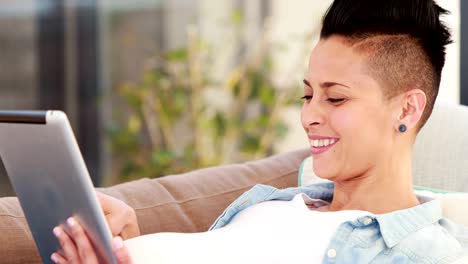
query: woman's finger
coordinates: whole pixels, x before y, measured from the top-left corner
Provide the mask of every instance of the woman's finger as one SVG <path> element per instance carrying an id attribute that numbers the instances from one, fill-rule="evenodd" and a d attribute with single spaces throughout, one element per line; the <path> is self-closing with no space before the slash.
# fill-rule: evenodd
<path id="1" fill-rule="evenodd" d="M 113 251 L 118 263 L 121 264 L 131 264 L 132 262 L 129 251 L 128 250 L 126 246 L 125 246 L 121 237 L 115 237 L 112 242 L 113 247 Z"/>
<path id="2" fill-rule="evenodd" d="M 122 238 L 123 239 L 127 239 L 135 237 L 140 235 L 140 232 L 136 215 L 134 210 L 132 209 L 132 210 L 127 212 L 126 217 L 128 219 L 130 219 L 130 223 L 124 226 L 124 227 L 120 235 Z"/>
<path id="3" fill-rule="evenodd" d="M 97 264 L 98 262 L 95 251 L 88 238 L 84 230 L 80 224 L 72 217 L 68 218 L 67 223 L 70 229 L 78 251 L 79 258 L 81 263 L 92 264 Z"/>
<path id="4" fill-rule="evenodd" d="M 66 258 L 60 254 L 56 252 L 51 255 L 51 260 L 55 263 L 68 263 Z"/>
<path id="5" fill-rule="evenodd" d="M 121 232 L 121 235 L 122 239 L 126 239 L 135 237 L 140 235 L 140 232 L 137 218 L 135 210 L 125 204 L 126 208 L 125 210 L 121 210 L 123 213 L 126 224 Z"/>
<path id="6" fill-rule="evenodd" d="M 66 262 L 64 263 L 80 263 L 78 254 L 74 243 L 62 227 L 58 226 L 53 229 L 54 236 L 55 235 L 56 236 L 62 248 L 65 259 L 66 257 Z"/>

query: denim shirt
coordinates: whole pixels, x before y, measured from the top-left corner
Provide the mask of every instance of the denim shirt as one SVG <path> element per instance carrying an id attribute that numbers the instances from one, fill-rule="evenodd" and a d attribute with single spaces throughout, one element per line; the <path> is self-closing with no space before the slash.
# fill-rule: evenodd
<path id="1" fill-rule="evenodd" d="M 452 263 L 468 251 L 468 228 L 456 224 L 447 219 L 443 218 L 440 200 L 432 200 L 411 208 L 392 212 L 384 214 L 364 216 L 354 220 L 345 222 L 339 226 L 328 245 L 322 263 L 435 263 Z M 320 199 L 331 202 L 333 195 L 334 183 L 320 183 L 304 187 L 278 189 L 265 185 L 257 185 L 242 195 L 229 206 L 225 210 L 210 228 L 212 230 L 228 225 L 237 213 L 252 205 L 266 201 L 279 200 L 288 201 L 293 199 L 296 194 L 303 193 L 314 199 Z"/>

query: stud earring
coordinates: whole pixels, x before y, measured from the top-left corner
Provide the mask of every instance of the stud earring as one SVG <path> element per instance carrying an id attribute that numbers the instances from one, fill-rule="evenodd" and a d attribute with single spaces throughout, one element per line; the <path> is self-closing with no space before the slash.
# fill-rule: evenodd
<path id="1" fill-rule="evenodd" d="M 399 131 L 402 133 L 406 131 L 407 129 L 406 125 L 402 124 L 399 126 Z"/>

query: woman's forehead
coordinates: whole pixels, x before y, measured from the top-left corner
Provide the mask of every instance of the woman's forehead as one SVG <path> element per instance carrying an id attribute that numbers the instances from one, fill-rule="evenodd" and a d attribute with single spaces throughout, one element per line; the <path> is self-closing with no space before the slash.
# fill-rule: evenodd
<path id="1" fill-rule="evenodd" d="M 346 44 L 342 37 L 332 36 L 319 42 L 313 50 L 310 57 L 307 78 L 308 81 L 313 83 L 332 82 L 339 82 L 351 84 L 357 81 L 360 82 L 370 77 L 365 70 L 365 55 L 355 52 L 351 46 Z"/>

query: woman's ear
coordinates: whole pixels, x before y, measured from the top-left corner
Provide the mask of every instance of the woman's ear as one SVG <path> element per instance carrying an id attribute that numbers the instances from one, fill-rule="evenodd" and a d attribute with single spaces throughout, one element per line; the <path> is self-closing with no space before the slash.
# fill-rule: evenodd
<path id="1" fill-rule="evenodd" d="M 413 89 L 406 92 L 402 95 L 400 109 L 400 115 L 398 116 L 398 120 L 395 126 L 398 132 L 400 125 L 405 125 L 408 130 L 409 130 L 417 126 L 426 106 L 426 95 L 422 90 L 418 89 Z"/>

